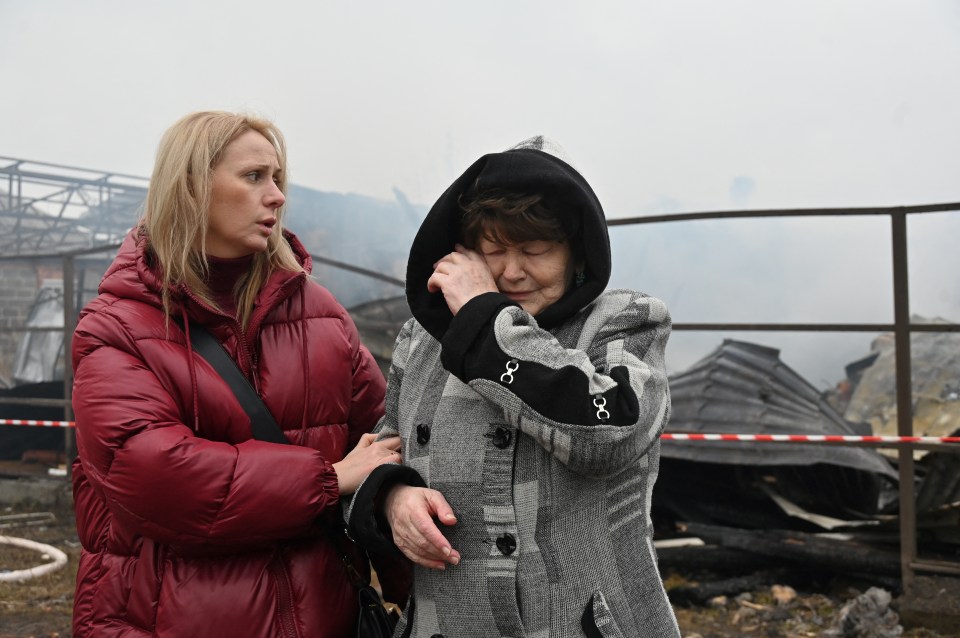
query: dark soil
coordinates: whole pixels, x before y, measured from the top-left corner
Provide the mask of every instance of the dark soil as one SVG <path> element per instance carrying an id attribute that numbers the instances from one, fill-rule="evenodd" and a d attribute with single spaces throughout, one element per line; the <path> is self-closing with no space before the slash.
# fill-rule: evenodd
<path id="1" fill-rule="evenodd" d="M 65 568 L 20 583 L 0 581 L 0 638 L 65 638 L 71 635 L 71 619 L 75 577 L 81 547 L 75 529 L 72 511 L 64 509 L 54 512 L 56 521 L 43 525 L 0 528 L 0 534 L 39 542 L 54 546 L 68 555 L 68 562 Z M 24 569 L 42 564 L 45 559 L 37 552 L 0 543 L 0 571 Z M 46 511 L 35 507 L 0 508 L 0 517 L 7 514 Z"/>
<path id="2" fill-rule="evenodd" d="M 852 638 L 875 638 L 879 635 L 868 630 L 861 633 L 830 633 L 837 629 L 841 608 L 869 588 L 865 583 L 858 587 L 849 587 L 845 591 L 825 593 L 793 590 L 787 586 L 775 585 L 769 588 L 745 592 L 733 597 L 719 597 L 704 605 L 692 607 L 674 606 L 684 638 L 784 637 L 791 638 L 830 636 L 848 636 Z M 941 633 L 922 626 L 903 630 L 903 638 L 960 638 L 960 633 Z"/>

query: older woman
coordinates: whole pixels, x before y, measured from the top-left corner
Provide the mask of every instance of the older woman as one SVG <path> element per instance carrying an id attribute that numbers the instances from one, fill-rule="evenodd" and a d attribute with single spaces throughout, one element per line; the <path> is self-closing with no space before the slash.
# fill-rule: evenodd
<path id="1" fill-rule="evenodd" d="M 379 466 L 358 490 L 348 516 L 351 532 L 372 552 L 400 551 L 417 564 L 413 594 L 396 636 L 437 636 L 613 636 L 676 637 L 680 634 L 657 570 L 648 508 L 659 462 L 659 436 L 668 419 L 670 404 L 663 357 L 671 322 L 663 302 L 630 290 L 604 291 L 610 272 L 609 242 L 602 208 L 588 183 L 567 163 L 544 150 L 543 138 L 535 138 L 511 150 L 482 156 L 440 197 L 427 216 L 411 248 L 406 291 L 414 317 L 398 336 L 387 394 L 386 415 L 378 427 L 382 438 L 396 433 L 403 443 L 404 463 Z"/>
<path id="2" fill-rule="evenodd" d="M 82 547 L 74 606 L 74 636 L 205 637 L 340 637 L 350 634 L 356 621 L 356 595 L 321 520 L 339 517 L 339 503 L 376 465 L 399 458 L 397 441 L 374 442 L 369 432 L 383 413 L 384 379 L 370 354 L 360 345 L 354 323 L 329 292 L 308 278 L 312 259 L 299 241 L 282 228 L 286 181 L 286 158 L 281 133 L 266 120 L 223 112 L 201 112 L 186 116 L 168 130 L 160 144 L 142 222 L 127 238 L 100 285 L 99 296 L 82 311 L 73 342 L 74 404 L 79 458 L 72 469 L 77 525 Z M 219 341 L 266 404 L 290 445 L 253 439 L 250 419 L 222 377 L 192 350 L 190 332 L 203 327 Z"/>

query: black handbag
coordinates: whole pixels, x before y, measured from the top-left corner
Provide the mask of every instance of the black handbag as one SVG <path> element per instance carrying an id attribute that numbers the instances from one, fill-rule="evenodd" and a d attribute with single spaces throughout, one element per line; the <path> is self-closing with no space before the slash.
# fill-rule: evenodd
<path id="1" fill-rule="evenodd" d="M 289 443 L 267 407 L 234 361 L 212 334 L 200 325 L 192 324 L 189 331 L 190 339 L 194 351 L 205 359 L 220 375 L 228 385 L 251 420 L 251 429 L 255 439 L 281 444 Z M 327 535 L 344 565 L 349 579 L 358 592 L 359 603 L 356 638 L 390 638 L 399 619 L 396 609 L 387 610 L 379 594 L 360 573 L 355 567 L 345 546 L 348 537 L 343 527 L 324 523 Z"/>

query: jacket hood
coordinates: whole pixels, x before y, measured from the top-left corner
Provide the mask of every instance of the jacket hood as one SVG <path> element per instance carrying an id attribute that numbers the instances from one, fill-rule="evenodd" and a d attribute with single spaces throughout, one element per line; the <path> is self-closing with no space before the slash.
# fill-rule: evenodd
<path id="1" fill-rule="evenodd" d="M 468 201 L 479 195 L 502 192 L 542 195 L 545 206 L 559 214 L 564 227 L 572 237 L 571 242 L 580 245 L 585 264 L 585 280 L 582 285 L 570 288 L 561 299 L 536 316 L 537 324 L 546 329 L 557 326 L 597 298 L 609 282 L 611 266 L 609 238 L 604 213 L 599 200 L 583 176 L 565 161 L 543 150 L 548 142 L 537 136 L 507 151 L 485 155 L 472 164 L 440 197 L 426 216 L 412 244 L 406 275 L 406 294 L 413 316 L 431 335 L 441 340 L 453 318 L 441 293 L 428 293 L 427 282 L 433 272 L 433 264 L 452 251 L 461 238 L 462 201 Z"/>
<path id="2" fill-rule="evenodd" d="M 155 261 L 149 248 L 149 239 L 141 227 L 133 227 L 125 237 L 114 260 L 105 273 L 100 283 L 99 292 L 112 294 L 121 298 L 134 299 L 162 308 L 161 296 L 162 280 L 159 266 Z M 284 294 L 284 290 L 298 277 L 296 273 L 285 271 L 275 271 L 265 284 L 259 303 L 269 303 L 272 297 Z M 312 267 L 312 257 L 296 236 L 284 229 L 284 235 L 299 262 L 309 276 Z M 183 302 L 184 291 L 179 287 L 175 287 L 171 289 L 173 302 Z M 187 304 L 191 311 L 192 318 L 199 318 L 207 312 Z"/>

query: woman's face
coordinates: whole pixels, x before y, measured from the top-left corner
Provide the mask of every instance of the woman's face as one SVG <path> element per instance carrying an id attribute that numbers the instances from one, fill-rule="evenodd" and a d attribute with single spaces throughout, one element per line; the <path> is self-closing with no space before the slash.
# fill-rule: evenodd
<path id="1" fill-rule="evenodd" d="M 536 316 L 563 296 L 572 277 L 573 267 L 569 243 L 549 240 L 526 241 L 506 246 L 483 237 L 478 243 L 477 248 L 493 275 L 498 290 L 517 303 L 530 314 Z"/>
<path id="2" fill-rule="evenodd" d="M 205 253 L 214 257 L 227 258 L 241 257 L 266 250 L 268 239 L 274 231 L 277 211 L 286 199 L 278 186 L 281 172 L 276 152 L 272 144 L 258 132 L 250 130 L 237 137 L 226 147 L 220 160 L 213 169 Z"/>

